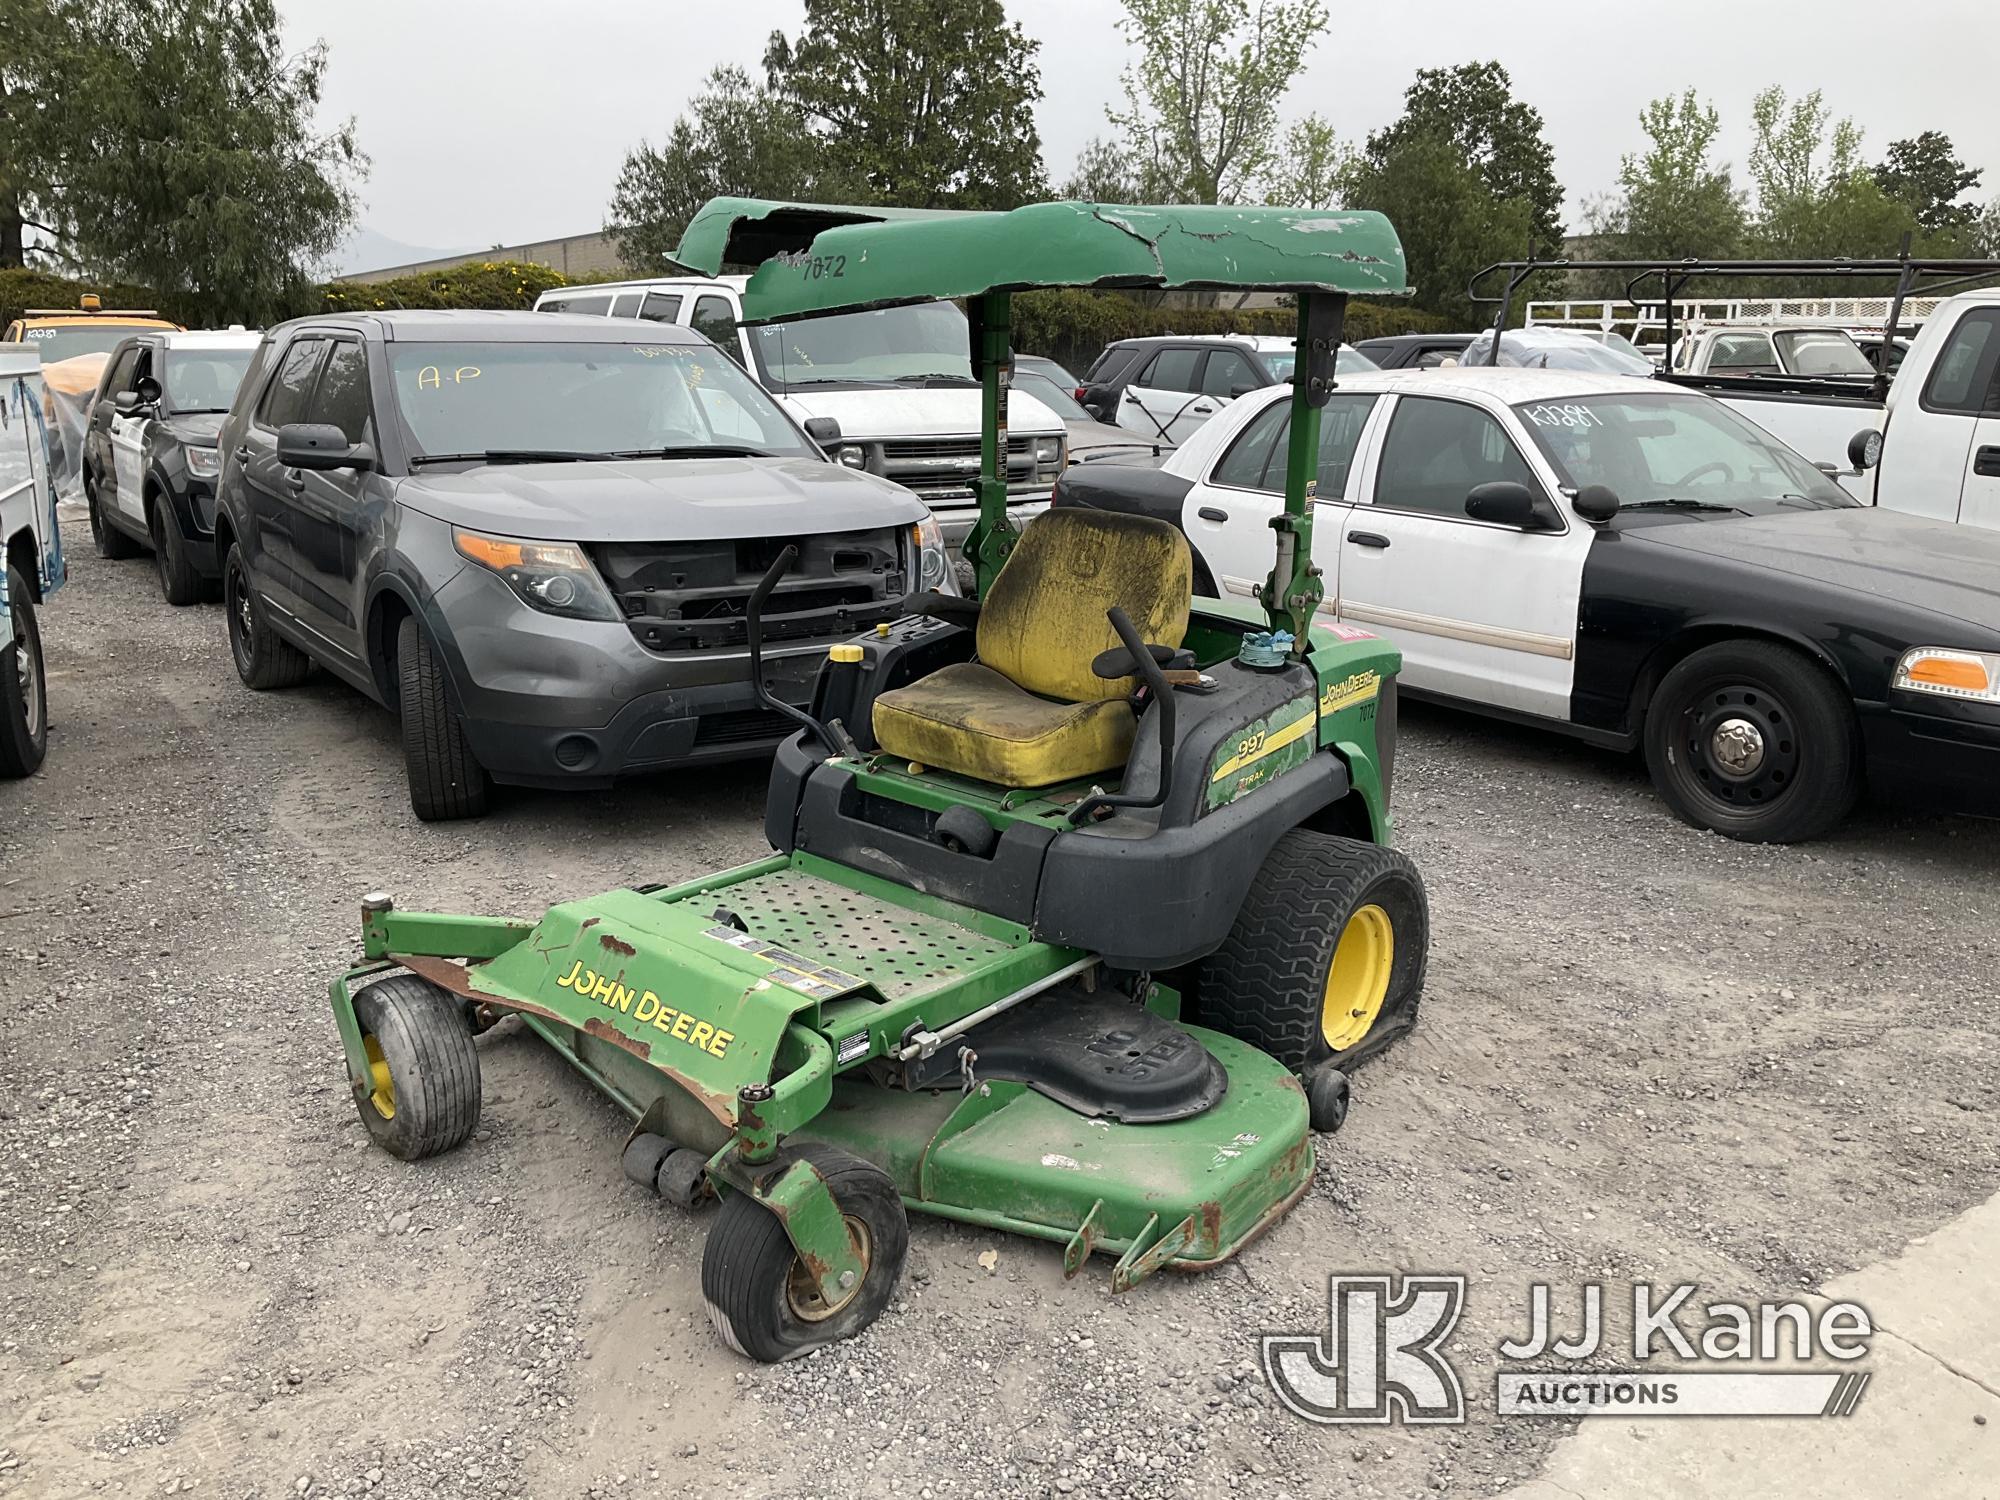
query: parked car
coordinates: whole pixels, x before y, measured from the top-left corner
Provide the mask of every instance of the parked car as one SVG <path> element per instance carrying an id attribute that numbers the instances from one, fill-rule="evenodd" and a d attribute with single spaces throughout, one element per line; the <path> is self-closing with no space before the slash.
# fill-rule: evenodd
<path id="1" fill-rule="evenodd" d="M 775 401 L 703 337 L 675 324 L 525 313 L 399 311 L 297 320 L 269 332 L 222 428 L 218 526 L 229 642 L 241 680 L 257 690 L 298 683 L 314 661 L 379 703 L 398 706 L 413 808 L 424 819 L 477 815 L 487 807 L 489 783 L 602 788 L 620 774 L 765 752 L 795 726 L 758 702 L 748 676 L 745 611 L 750 592 L 787 543 L 800 555 L 769 601 L 765 657 L 772 692 L 804 705 L 828 645 L 895 617 L 910 592 L 951 587 L 939 528 L 916 497 L 878 477 L 833 462 Z"/>
<path id="2" fill-rule="evenodd" d="M 1864 380 L 1874 377 L 1875 369 L 1850 334 L 1843 328 L 1817 324 L 1757 325 L 1708 325 L 1679 338 L 1673 346 L 1669 367 L 1676 374 L 1731 376 L 1777 375 Z"/>
<path id="3" fill-rule="evenodd" d="M 15 778 L 32 774 L 44 763 L 47 747 L 47 696 L 38 609 L 66 580 L 56 509 L 57 497 L 50 464 L 41 360 L 33 346 L 0 344 L 0 777 Z"/>
<path id="4" fill-rule="evenodd" d="M 1562 369 L 1651 377 L 1657 370 L 1650 360 L 1619 335 L 1550 328 L 1511 329 L 1500 339 L 1497 364 L 1503 367 Z M 1494 334 L 1490 329 L 1470 339 L 1459 357 L 1458 364 L 1474 367 L 1495 365 Z"/>
<path id="5" fill-rule="evenodd" d="M 973 485 L 980 463 L 981 397 L 970 372 L 970 334 L 963 311 L 946 301 L 745 328 L 739 327 L 744 276 L 651 279 L 555 289 L 538 296 L 535 310 L 639 319 L 690 328 L 715 342 L 801 422 L 828 418 L 839 425 L 838 441 L 829 447 L 842 464 L 890 479 L 922 496 L 936 516 L 955 560 L 978 514 Z M 1010 513 L 1018 526 L 1046 508 L 1053 480 L 1066 463 L 1063 423 L 1030 395 L 1009 402 Z"/>
<path id="6" fill-rule="evenodd" d="M 1477 335 L 1470 333 L 1413 333 L 1409 334 L 1376 337 L 1357 341 L 1354 348 L 1383 369 L 1436 368 L 1454 365 L 1462 358 L 1464 351 Z"/>
<path id="7" fill-rule="evenodd" d="M 1109 461 L 1122 462 L 1147 462 L 1171 450 L 1168 445 L 1158 440 L 1149 442 L 1141 436 L 1094 418 L 1072 395 L 1078 383 L 1075 377 L 1056 361 L 1039 356 L 1017 355 L 1014 362 L 1011 391 L 1032 396 L 1063 420 L 1067 433 L 1067 458 L 1069 463 Z"/>
<path id="8" fill-rule="evenodd" d="M 1179 335 L 1123 339 L 1106 346 L 1080 385 L 1078 400 L 1091 414 L 1151 440 L 1177 445 L 1237 396 L 1289 380 L 1297 357 L 1293 338 L 1255 335 Z M 1337 375 L 1375 368 L 1374 363 L 1351 346 L 1343 346 L 1336 358 Z"/>
<path id="9" fill-rule="evenodd" d="M 85 293 L 76 309 L 27 309 L 0 334 L 0 342 L 23 342 L 35 348 L 43 366 L 44 409 L 49 432 L 52 465 L 61 488 L 74 481 L 82 444 L 83 407 L 94 390 L 102 370 L 99 360 L 135 331 L 143 329 L 174 330 L 180 327 L 149 309 L 103 310 L 97 296 Z"/>
<path id="10" fill-rule="evenodd" d="M 220 467 L 216 437 L 261 339 L 255 331 L 149 332 L 123 340 L 109 357 L 89 410 L 83 438 L 83 485 L 93 539 L 100 556 L 118 560 L 147 547 L 153 552 L 165 600 L 177 606 L 198 602 L 221 576 L 215 545 L 215 485 Z"/>
<path id="11" fill-rule="evenodd" d="M 1654 380 L 1574 372 L 1487 368 L 1383 373 L 1344 380 L 1324 408 L 1313 543 L 1331 619 L 1388 634 L 1404 651 L 1403 691 L 1644 753 L 1659 795 L 1686 822 L 1740 839 L 1782 842 L 1812 838 L 1837 826 L 1865 787 L 1941 810 L 2000 815 L 2000 536 L 1860 505 L 1802 458 L 1716 400 Z M 1290 421 L 1285 391 L 1248 396 L 1154 470 L 1099 464 L 1066 473 L 1057 500 L 1174 519 L 1197 551 L 1197 575 L 1221 593 L 1250 596 L 1264 580 Z"/>

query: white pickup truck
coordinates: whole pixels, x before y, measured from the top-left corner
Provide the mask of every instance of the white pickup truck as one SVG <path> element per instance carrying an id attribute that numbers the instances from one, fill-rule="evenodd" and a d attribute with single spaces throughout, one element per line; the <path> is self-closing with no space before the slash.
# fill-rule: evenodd
<path id="1" fill-rule="evenodd" d="M 0 343 L 0 778 L 30 775 L 42 765 L 47 745 L 46 691 L 37 606 L 65 582 L 66 572 L 61 552 L 39 350 L 25 343 Z"/>

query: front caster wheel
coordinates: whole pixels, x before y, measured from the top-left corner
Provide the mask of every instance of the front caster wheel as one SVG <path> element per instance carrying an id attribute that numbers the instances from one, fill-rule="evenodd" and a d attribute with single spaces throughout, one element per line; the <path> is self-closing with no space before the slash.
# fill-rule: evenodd
<path id="1" fill-rule="evenodd" d="M 1330 1062 L 1324 1064 L 1308 1075 L 1305 1084 L 1310 1126 L 1316 1133 L 1333 1134 L 1342 1128 L 1348 1115 L 1351 1096 L 1349 1078 L 1339 1067 Z"/>
<path id="2" fill-rule="evenodd" d="M 460 1145 L 477 1127 L 480 1109 L 480 1075 L 478 1054 L 457 999 L 441 988 L 412 974 L 398 974 L 370 986 L 358 993 L 353 1004 L 369 1066 L 367 1089 L 356 1097 L 357 1110 L 375 1143 L 394 1156 L 414 1162 Z"/>
<path id="3" fill-rule="evenodd" d="M 778 1363 L 861 1332 L 880 1315 L 896 1288 L 908 1250 L 908 1220 L 892 1180 L 877 1167 L 837 1148 L 815 1143 L 784 1147 L 779 1161 L 807 1160 L 825 1181 L 861 1249 L 863 1273 L 857 1283 L 829 1300 L 820 1295 L 777 1216 L 741 1191 L 727 1194 L 705 1246 L 702 1271 L 703 1294 L 717 1332 L 734 1351 L 761 1362 Z"/>

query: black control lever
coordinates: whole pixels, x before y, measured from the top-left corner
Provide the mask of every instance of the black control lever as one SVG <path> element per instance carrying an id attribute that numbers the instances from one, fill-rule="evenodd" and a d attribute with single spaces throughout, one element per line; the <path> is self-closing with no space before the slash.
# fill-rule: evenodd
<path id="1" fill-rule="evenodd" d="M 745 618 L 751 681 L 755 695 L 763 705 L 797 722 L 831 750 L 839 748 L 827 728 L 807 712 L 779 699 L 769 690 L 764 677 L 762 657 L 762 622 L 764 608 L 773 590 L 797 559 L 798 548 L 787 543 L 750 595 L 745 608 Z"/>
<path id="2" fill-rule="evenodd" d="M 1113 606 L 1106 616 L 1143 677 L 1160 715 L 1160 759 L 1158 788 L 1151 797 L 1141 798 L 1095 792 L 1080 801 L 1067 816 L 1071 826 L 1079 825 L 1101 808 L 1151 808 L 1163 805 L 1169 792 L 1175 743 L 1175 713 L 1172 688 L 1166 678 L 1161 664 L 1120 607 Z"/>

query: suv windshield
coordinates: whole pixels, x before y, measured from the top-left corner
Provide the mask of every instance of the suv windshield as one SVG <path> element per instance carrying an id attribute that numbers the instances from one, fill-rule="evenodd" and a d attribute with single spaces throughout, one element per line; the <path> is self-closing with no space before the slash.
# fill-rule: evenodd
<path id="1" fill-rule="evenodd" d="M 770 390 L 787 391 L 832 385 L 971 384 L 968 324 L 963 313 L 951 302 L 934 302 L 761 326 L 748 331 L 760 374 Z"/>
<path id="2" fill-rule="evenodd" d="M 580 456 L 639 456 L 674 449 L 674 456 L 696 455 L 703 450 L 765 456 L 812 456 L 816 452 L 773 401 L 737 365 L 708 343 L 525 342 L 392 343 L 388 347 L 394 401 L 415 457 L 537 451 Z"/>
<path id="3" fill-rule="evenodd" d="M 1787 369 L 1794 374 L 1824 376 L 1874 376 L 1874 368 L 1853 339 L 1842 330 L 1779 331 L 1775 338 Z"/>
<path id="4" fill-rule="evenodd" d="M 1771 439 L 1719 402 L 1701 395 L 1648 393 L 1594 395 L 1516 405 L 1524 425 L 1567 486 L 1577 488 L 1599 483 L 1616 492 L 1624 509 L 1711 506 L 1759 515 L 1787 508 L 1837 508 L 1859 503 L 1807 461 Z"/>
<path id="5" fill-rule="evenodd" d="M 1343 344 L 1336 352 L 1335 376 L 1362 373 L 1379 369 L 1379 363 L 1358 349 Z M 1280 351 L 1260 351 L 1260 356 L 1272 375 L 1274 383 L 1284 383 L 1290 380 L 1296 364 L 1296 352 L 1293 348 Z"/>
<path id="6" fill-rule="evenodd" d="M 253 357 L 255 346 L 232 348 L 171 350 L 165 359 L 164 386 L 167 411 L 178 414 L 227 412 Z"/>
<path id="7" fill-rule="evenodd" d="M 1030 395 L 1048 407 L 1063 421 L 1095 421 L 1090 413 L 1074 400 L 1072 393 L 1073 387 L 1067 388 L 1061 385 L 1050 375 L 1040 370 L 1017 365 L 1012 376 L 1012 390 Z"/>

